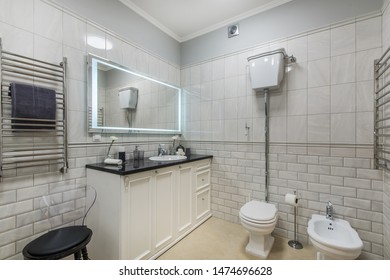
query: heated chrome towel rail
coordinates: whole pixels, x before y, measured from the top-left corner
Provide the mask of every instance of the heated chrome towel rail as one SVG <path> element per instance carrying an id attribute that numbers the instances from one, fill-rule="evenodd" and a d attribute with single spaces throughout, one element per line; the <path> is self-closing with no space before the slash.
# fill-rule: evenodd
<path id="1" fill-rule="evenodd" d="M 0 107 L 0 178 L 22 175 L 58 171 L 65 173 L 68 167 L 67 130 L 66 93 L 66 57 L 58 64 L 51 63 L 6 51 L 2 49 L 1 38 L 0 41 L 0 76 L 1 84 Z M 10 87 L 11 83 L 23 83 L 55 90 L 56 100 L 56 119 L 51 120 L 45 119 L 16 118 L 11 115 L 12 106 L 10 92 Z"/>

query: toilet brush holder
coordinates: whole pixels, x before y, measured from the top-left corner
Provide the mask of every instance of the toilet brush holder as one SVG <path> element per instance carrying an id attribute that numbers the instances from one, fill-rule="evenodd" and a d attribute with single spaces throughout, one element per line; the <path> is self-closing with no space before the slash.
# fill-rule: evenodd
<path id="1" fill-rule="evenodd" d="M 296 221 L 297 211 L 297 206 L 295 206 L 294 209 L 294 240 L 292 240 L 288 241 L 288 245 L 293 248 L 296 249 L 302 249 L 303 247 L 303 246 L 299 241 L 298 242 L 296 237 L 297 231 L 297 225 Z"/>

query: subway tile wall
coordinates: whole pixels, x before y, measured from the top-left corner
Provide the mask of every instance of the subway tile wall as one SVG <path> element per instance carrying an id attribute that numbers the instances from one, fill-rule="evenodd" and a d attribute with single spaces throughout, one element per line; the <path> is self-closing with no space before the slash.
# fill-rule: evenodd
<path id="1" fill-rule="evenodd" d="M 21 251 L 28 242 L 50 228 L 69 224 L 80 218 L 80 213 L 74 210 L 58 215 L 54 218 L 49 220 L 42 214 L 41 195 L 53 195 L 57 203 L 67 200 L 74 189 L 86 184 L 85 164 L 101 162 L 106 154 L 110 140 L 108 135 L 102 135 L 102 143 L 92 143 L 92 134 L 87 134 L 87 97 L 86 56 L 89 52 L 175 85 L 180 85 L 180 67 L 127 42 L 109 31 L 45 1 L 37 0 L 30 1 L 20 0 L 5 0 L 0 2 L 0 35 L 3 49 L 19 54 L 54 63 L 61 61 L 64 56 L 68 58 L 68 123 L 69 147 L 69 169 L 67 174 L 61 174 L 54 172 L 6 178 L 0 184 L 0 259 L 22 259 Z M 169 136 L 154 135 L 150 136 L 129 134 L 118 134 L 119 139 L 113 146 L 112 151 L 115 155 L 120 147 L 124 147 L 129 159 L 136 144 L 146 151 L 145 156 L 157 155 L 158 143 L 169 141 Z M 94 35 L 112 42 L 112 49 L 95 49 L 86 44 L 87 36 Z M 76 199 L 75 204 L 81 203 Z"/>
<path id="2" fill-rule="evenodd" d="M 390 172 L 384 172 L 384 178 L 383 207 L 383 212 L 384 226 L 383 230 L 384 234 L 384 259 L 390 259 Z M 382 32 L 383 40 L 383 51 L 386 51 L 390 46 L 390 10 L 389 6 L 390 2 L 388 1 L 384 1 L 384 5 L 385 9 L 383 15 L 382 24 L 383 28 Z M 390 108 L 386 106 L 386 114 L 387 116 Z M 386 80 L 390 80 L 390 75 L 388 75 Z"/>
<path id="3" fill-rule="evenodd" d="M 297 62 L 288 66 L 286 75 L 280 89 L 270 94 L 270 201 L 276 204 L 280 214 L 275 234 L 293 239 L 293 208 L 284 203 L 284 195 L 297 190 L 301 199 L 298 212 L 299 238 L 302 242 L 308 242 L 307 227 L 308 220 L 313 213 L 324 214 L 326 201 L 330 200 L 335 206 L 336 215 L 349 221 L 358 232 L 364 243 L 362 259 L 382 259 L 384 255 L 383 236 L 383 171 L 375 170 L 373 164 L 373 61 L 382 55 L 382 15 L 377 15 L 358 19 L 272 42 L 248 50 L 181 68 L 181 82 L 187 93 L 184 100 L 185 127 L 184 134 L 188 146 L 197 153 L 210 153 L 214 155 L 212 170 L 212 209 L 215 216 L 238 223 L 238 211 L 245 202 L 252 198 L 264 200 L 264 95 L 252 91 L 247 68 L 247 57 L 263 52 L 284 47 L 288 55 L 296 56 Z"/>

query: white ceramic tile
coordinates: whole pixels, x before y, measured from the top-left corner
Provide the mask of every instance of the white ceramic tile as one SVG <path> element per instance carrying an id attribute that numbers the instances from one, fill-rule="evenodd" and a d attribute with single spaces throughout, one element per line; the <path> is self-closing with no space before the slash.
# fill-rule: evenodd
<path id="1" fill-rule="evenodd" d="M 287 139 L 287 130 L 286 132 L 287 124 L 286 117 L 270 117 L 270 141 L 275 142 L 285 142 Z"/>
<path id="2" fill-rule="evenodd" d="M 287 74 L 288 86 L 288 90 L 293 90 L 307 88 L 308 83 L 307 62 L 300 63 L 298 62 L 292 65 L 292 69 Z"/>
<path id="3" fill-rule="evenodd" d="M 180 78 L 181 86 L 184 87 L 189 86 L 190 84 L 190 68 L 188 67 L 189 68 L 185 68 L 180 71 Z"/>
<path id="4" fill-rule="evenodd" d="M 215 60 L 212 63 L 212 74 L 213 80 L 223 79 L 224 78 L 225 70 L 224 60 L 222 57 L 221 59 Z"/>
<path id="5" fill-rule="evenodd" d="M 149 55 L 148 60 L 148 74 L 152 77 L 156 79 L 159 79 L 159 74 L 160 76 L 159 70 L 160 66 L 159 63 L 159 59 L 156 58 L 156 57 Z M 192 83 L 191 84 L 192 86 Z"/>
<path id="6" fill-rule="evenodd" d="M 331 114 L 331 143 L 350 144 L 355 144 L 356 134 L 356 124 L 355 113 L 342 113 L 338 114 Z"/>
<path id="7" fill-rule="evenodd" d="M 212 129 L 213 141 L 221 141 L 225 140 L 224 129 L 225 128 L 224 121 L 222 120 L 215 120 L 211 122 L 212 126 Z"/>
<path id="8" fill-rule="evenodd" d="M 225 81 L 222 79 L 218 79 L 220 80 L 214 80 L 213 83 L 212 87 L 212 92 L 213 100 L 220 100 L 224 98 L 224 89 Z"/>
<path id="9" fill-rule="evenodd" d="M 122 41 L 115 37 L 108 34 L 106 36 L 106 51 L 107 59 L 119 64 L 123 65 L 122 46 Z"/>
<path id="10" fill-rule="evenodd" d="M 326 31 L 319 32 L 312 34 L 308 35 L 308 61 L 315 60 L 330 57 L 330 30 L 324 30 Z"/>
<path id="11" fill-rule="evenodd" d="M 201 80 L 201 70 L 199 65 L 195 65 L 190 68 L 191 84 L 192 85 L 196 84 L 200 84 Z"/>
<path id="12" fill-rule="evenodd" d="M 123 65 L 128 68 L 135 70 L 136 68 L 136 48 L 133 46 L 125 42 L 122 42 L 122 51 Z"/>
<path id="13" fill-rule="evenodd" d="M 247 58 L 251 56 L 251 52 L 250 51 L 246 51 L 248 52 L 240 53 L 238 56 L 238 74 L 241 75 L 246 75 L 249 73 L 248 62 Z"/>
<path id="14" fill-rule="evenodd" d="M 356 25 L 356 39 L 357 51 L 365 50 L 373 48 L 378 48 L 382 46 L 382 22 L 381 17 L 376 17 L 374 18 L 357 22 Z"/>
<path id="15" fill-rule="evenodd" d="M 136 70 L 144 74 L 149 75 L 149 59 L 150 55 L 140 49 L 137 49 L 136 54 Z"/>
<path id="16" fill-rule="evenodd" d="M 308 91 L 308 114 L 319 114 L 330 113 L 330 87 L 320 87 L 318 88 L 309 88 Z"/>
<path id="17" fill-rule="evenodd" d="M 225 109 L 224 118 L 225 120 L 236 119 L 237 119 L 237 110 L 238 106 L 237 102 L 237 98 L 231 98 L 229 99 L 225 99 L 224 102 L 224 111 Z"/>
<path id="18" fill-rule="evenodd" d="M 328 58 L 327 58 L 319 60 L 311 61 L 308 63 L 308 87 L 319 87 L 326 86 L 330 84 L 330 59 Z"/>
<path id="19" fill-rule="evenodd" d="M 158 61 L 159 67 L 159 78 L 161 81 L 169 83 L 168 65 L 170 65 L 164 61 L 159 59 Z"/>
<path id="20" fill-rule="evenodd" d="M 241 98 L 237 98 L 237 117 L 240 119 L 248 118 L 251 117 L 251 114 L 248 114 L 248 110 L 247 108 L 248 104 L 247 101 L 247 97 L 239 97 Z M 250 107 L 252 107 L 251 104 Z"/>
<path id="21" fill-rule="evenodd" d="M 81 20 L 66 13 L 63 13 L 63 44 L 77 49 L 83 51 L 87 50 L 86 49 L 86 22 L 82 21 Z"/>
<path id="22" fill-rule="evenodd" d="M 212 101 L 212 116 L 211 114 L 212 120 L 223 120 L 224 118 L 225 109 L 224 108 L 224 101 L 222 100 L 215 100 L 217 101 Z"/>
<path id="23" fill-rule="evenodd" d="M 366 111 L 372 112 L 373 110 L 373 94 L 374 83 L 372 79 L 371 81 L 367 81 L 357 82 L 356 86 L 357 88 L 356 92 L 357 96 L 357 112 L 368 112 Z"/>
<path id="24" fill-rule="evenodd" d="M 288 93 L 284 92 L 271 92 L 269 95 L 269 105 L 270 111 L 269 115 L 272 116 L 286 116 L 287 112 L 287 97 Z M 264 98 L 261 98 L 263 99 L 258 101 L 263 102 L 259 104 L 263 109 L 264 107 Z"/>
<path id="25" fill-rule="evenodd" d="M 201 124 L 200 137 L 202 141 L 212 141 L 213 136 L 212 133 L 212 125 L 210 121 L 201 121 Z"/>
<path id="26" fill-rule="evenodd" d="M 45 61 L 53 63 L 59 63 L 63 58 L 63 53 L 62 44 L 56 42 L 45 38 L 38 35 L 34 35 L 34 58 L 36 59 Z"/>
<path id="27" fill-rule="evenodd" d="M 307 61 L 308 57 L 308 40 L 307 36 L 303 36 L 303 37 L 296 38 L 288 41 L 288 49 L 286 49 L 288 56 L 293 55 L 297 60 L 297 62 L 303 62 Z"/>
<path id="28" fill-rule="evenodd" d="M 0 3 L 0 21 L 7 23 L 11 25 L 28 31 L 33 32 L 34 21 L 33 16 L 34 16 L 33 9 L 34 1 L 16 0 L 2 0 Z"/>
<path id="29" fill-rule="evenodd" d="M 256 94 L 250 97 L 251 98 L 252 112 L 253 118 L 260 118 L 264 117 L 265 113 L 264 96 L 263 94 Z"/>
<path id="30" fill-rule="evenodd" d="M 373 144 L 373 123 L 374 125 L 373 117 L 374 117 L 372 112 L 360 112 L 356 113 L 356 143 L 359 144 Z"/>
<path id="31" fill-rule="evenodd" d="M 246 97 L 247 93 L 247 76 L 243 75 L 239 75 L 241 76 L 238 76 L 238 89 L 237 96 L 240 97 Z"/>
<path id="32" fill-rule="evenodd" d="M 201 100 L 204 101 L 212 100 L 213 96 L 212 97 L 213 83 L 211 82 L 201 83 Z"/>
<path id="33" fill-rule="evenodd" d="M 200 114 L 201 112 L 201 121 L 211 121 L 212 117 L 212 101 L 205 101 L 207 102 L 202 102 L 200 103 L 201 109 Z"/>
<path id="34" fill-rule="evenodd" d="M 382 54 L 382 49 L 380 48 L 375 48 L 377 49 L 372 49 L 364 51 L 358 52 L 357 51 L 356 58 L 356 77 L 357 81 L 360 81 L 373 80 L 374 76 L 374 73 L 373 66 L 369 66 L 372 65 L 374 60 L 380 58 Z"/>
<path id="35" fill-rule="evenodd" d="M 289 116 L 287 119 L 287 139 L 289 143 L 306 143 L 307 141 L 307 116 Z"/>
<path id="36" fill-rule="evenodd" d="M 205 62 L 207 63 L 202 63 L 200 67 L 201 67 L 200 71 L 201 71 L 200 75 L 201 81 L 202 83 L 212 81 L 213 75 L 212 77 L 212 73 L 213 67 L 212 62 Z"/>
<path id="37" fill-rule="evenodd" d="M 73 79 L 74 79 L 86 82 L 86 57 L 85 52 L 67 46 L 63 46 L 63 54 L 67 59 L 67 74 L 68 78 Z"/>
<path id="38" fill-rule="evenodd" d="M 225 78 L 238 75 L 238 55 L 231 55 L 233 56 L 229 56 L 225 57 L 224 64 L 225 62 Z"/>
<path id="39" fill-rule="evenodd" d="M 3 49 L 14 53 L 30 57 L 34 56 L 33 55 L 34 37 L 32 33 L 26 31 L 12 26 L 4 23 L 0 22 L 0 36 L 2 40 Z"/>
<path id="40" fill-rule="evenodd" d="M 55 8 L 39 0 L 34 0 L 34 32 L 39 35 L 57 42 L 62 43 L 62 11 Z"/>
<path id="41" fill-rule="evenodd" d="M 302 115 L 306 115 L 307 113 L 307 91 L 308 90 L 305 89 L 301 90 L 289 91 L 287 94 L 288 101 L 287 110 L 287 114 L 290 116 Z"/>
<path id="42" fill-rule="evenodd" d="M 335 85 L 331 87 L 331 113 L 342 113 L 355 112 L 356 110 L 356 85 L 353 83 L 348 83 L 350 84 L 345 84 Z"/>
<path id="43" fill-rule="evenodd" d="M 224 98 L 234 98 L 238 96 L 238 76 L 233 76 L 225 78 L 224 83 L 225 92 L 224 93 Z"/>
<path id="44" fill-rule="evenodd" d="M 225 133 L 225 137 L 224 137 L 226 141 L 237 141 L 238 136 L 237 129 L 237 119 L 231 120 L 226 119 L 224 123 L 225 124 L 225 128 L 224 133 Z"/>
<path id="45" fill-rule="evenodd" d="M 252 124 L 253 124 L 251 128 L 250 133 L 252 132 L 253 137 L 252 138 L 253 141 L 256 142 L 261 142 L 265 140 L 265 128 L 264 130 L 265 124 L 265 119 L 264 117 L 262 118 L 254 118 Z"/>
<path id="46" fill-rule="evenodd" d="M 333 57 L 331 59 L 331 85 L 338 84 L 355 82 L 356 81 L 355 58 L 355 54 L 353 53 L 354 54 L 349 54 Z"/>
<path id="47" fill-rule="evenodd" d="M 81 111 L 86 113 L 87 104 L 86 83 L 78 80 L 70 79 L 69 78 L 68 85 L 68 91 L 67 89 L 68 97 L 68 101 L 69 107 L 68 105 L 69 110 L 74 111 Z"/>
<path id="48" fill-rule="evenodd" d="M 356 48 L 355 49 L 356 41 L 355 37 L 356 31 L 355 24 L 353 23 L 354 24 L 350 24 L 339 27 L 333 28 L 331 30 L 331 56 L 336 56 L 350 53 L 355 52 Z"/>
<path id="49" fill-rule="evenodd" d="M 69 125 L 68 133 L 69 141 L 70 143 L 75 142 L 85 142 L 87 139 L 87 130 L 86 125 L 87 121 L 86 118 L 86 114 L 85 112 L 77 111 L 70 111 L 68 115 Z"/>
<path id="50" fill-rule="evenodd" d="M 321 114 L 317 115 L 309 115 L 308 118 L 308 142 L 319 143 L 329 143 L 330 139 L 330 114 Z"/>

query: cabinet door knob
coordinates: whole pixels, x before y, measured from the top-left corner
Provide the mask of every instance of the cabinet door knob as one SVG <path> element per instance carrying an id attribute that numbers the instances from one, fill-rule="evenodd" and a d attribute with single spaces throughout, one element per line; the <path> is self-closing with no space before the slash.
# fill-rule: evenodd
<path id="1" fill-rule="evenodd" d="M 157 172 L 159 171 L 155 170 L 155 174 L 159 173 Z"/>

